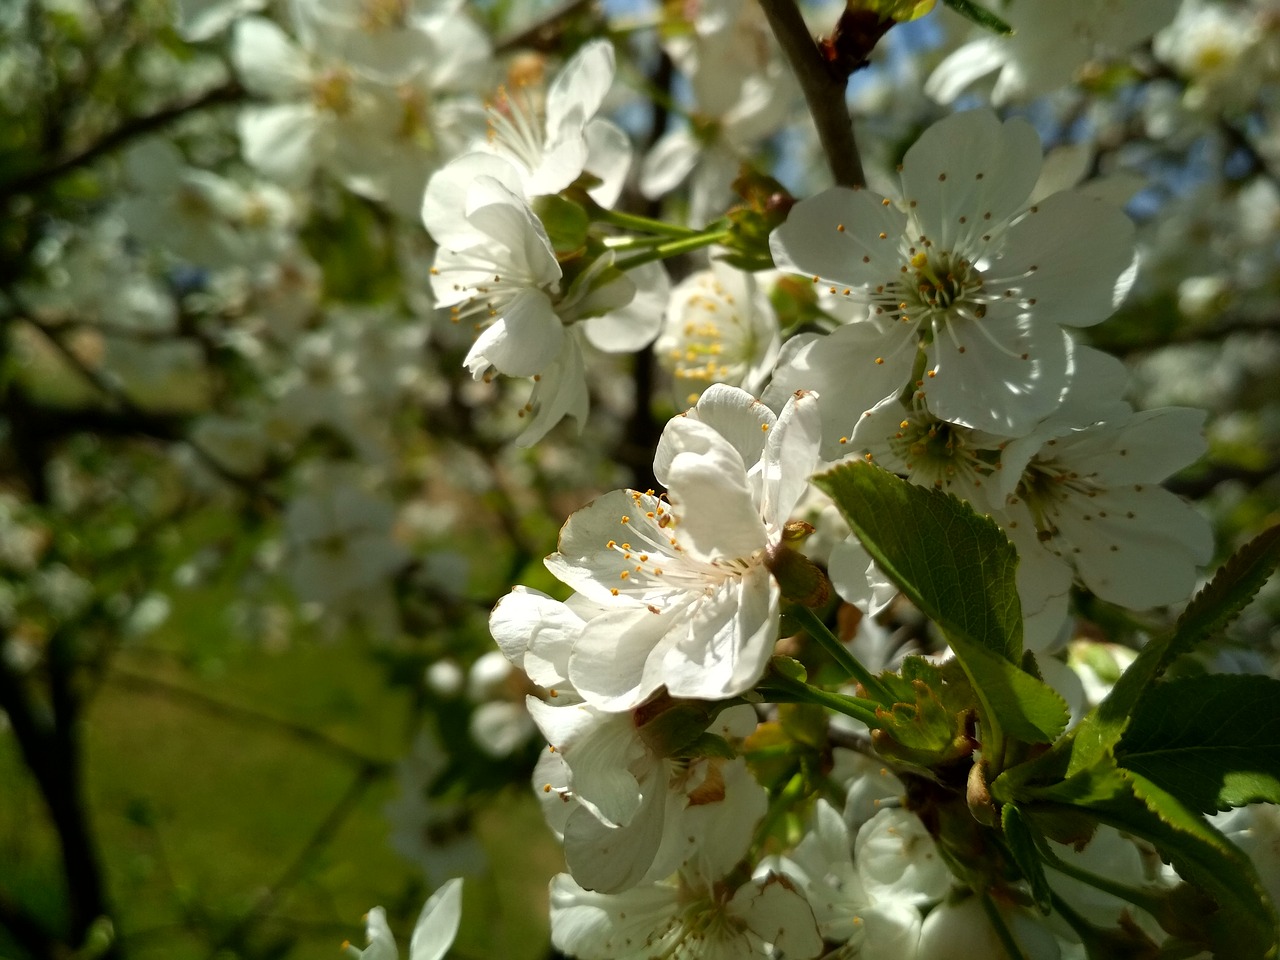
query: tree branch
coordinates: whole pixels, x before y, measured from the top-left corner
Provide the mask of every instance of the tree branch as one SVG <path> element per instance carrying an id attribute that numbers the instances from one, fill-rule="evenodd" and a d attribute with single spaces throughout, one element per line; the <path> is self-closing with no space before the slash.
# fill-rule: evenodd
<path id="1" fill-rule="evenodd" d="M 201 693 L 140 674 L 114 669 L 107 676 L 107 682 L 141 693 L 165 698 L 189 707 L 230 721 L 278 731 L 345 762 L 380 773 L 390 770 L 393 765 L 391 761 L 370 757 L 312 728 L 209 697 Z"/>
<path id="2" fill-rule="evenodd" d="M 78 717 L 73 713 L 77 704 L 64 671 L 69 668 L 51 642 L 50 683 L 53 694 L 50 707 L 34 702 L 24 678 L 0 656 L 0 708 L 5 711 L 27 767 L 31 770 L 59 839 L 63 870 L 66 878 L 70 925 L 66 944 L 73 949 L 81 945 L 93 921 L 108 912 L 100 864 L 83 799 L 79 764 Z M 115 956 L 114 943 L 105 956 Z"/>
<path id="3" fill-rule="evenodd" d="M 83 166 L 141 136 L 160 131 L 187 114 L 207 107 L 238 102 L 246 97 L 245 90 L 237 83 L 233 81 L 224 85 L 210 89 L 192 98 L 172 104 L 151 114 L 126 121 L 91 145 L 79 151 L 21 175 L 0 186 L 0 208 L 13 196 L 35 192 L 73 170 Z"/>
<path id="4" fill-rule="evenodd" d="M 832 67 L 822 55 L 793 0 L 760 0 L 761 7 L 802 89 L 831 172 L 837 184 L 849 187 L 863 187 L 866 183 L 846 101 L 847 73 Z"/>
<path id="5" fill-rule="evenodd" d="M 360 769 L 350 785 L 315 830 L 302 849 L 273 884 L 262 892 L 255 903 L 214 946 L 209 955 L 210 960 L 215 960 L 230 949 L 241 954 L 245 939 L 252 928 L 271 912 L 284 893 L 300 879 L 315 858 L 346 821 L 372 783 L 386 771 L 383 767 L 365 766 Z"/>

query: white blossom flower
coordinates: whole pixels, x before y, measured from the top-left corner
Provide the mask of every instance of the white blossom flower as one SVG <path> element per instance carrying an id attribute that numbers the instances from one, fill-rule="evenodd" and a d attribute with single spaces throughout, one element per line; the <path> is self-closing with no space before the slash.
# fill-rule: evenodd
<path id="1" fill-rule="evenodd" d="M 615 69 L 614 49 L 608 40 L 597 40 L 584 45 L 564 66 L 547 90 L 543 104 L 528 77 L 512 77 L 512 85 L 501 89 L 496 102 L 489 107 L 490 137 L 481 148 L 507 160 L 519 171 L 524 193 L 530 197 L 555 194 L 576 181 L 584 170 L 602 181 L 587 191 L 598 203 L 609 207 L 618 197 L 631 162 L 631 145 L 624 131 L 608 119 L 596 116 L 611 86 Z"/>
<path id="2" fill-rule="evenodd" d="M 614 895 L 586 892 L 565 873 L 554 878 L 551 885 L 552 943 L 560 950 L 581 960 L 647 960 L 656 956 L 669 960 L 745 960 L 752 957 L 786 957 L 801 960 L 819 956 L 823 946 L 810 908 L 787 880 L 775 875 L 751 879 L 736 887 L 718 881 L 722 878 L 685 871 L 673 882 L 639 887 Z"/>
<path id="3" fill-rule="evenodd" d="M 970 960 L 979 956 L 987 960 L 1011 960 L 979 899 L 973 895 L 960 900 L 945 902 L 934 908 L 925 919 L 919 944 L 918 956 L 923 960 Z M 1041 916 L 1026 909 L 999 903 L 996 907 L 1026 960 L 1058 960 L 1062 955 L 1062 943 L 1046 927 Z"/>
<path id="4" fill-rule="evenodd" d="M 1214 543 L 1209 524 L 1192 506 L 1157 484 L 1198 457 L 1206 447 L 1201 434 L 1204 412 L 1182 408 L 1164 408 L 1084 425 L 1068 424 L 1052 418 L 1027 437 L 1011 442 L 1005 450 L 1000 492 L 1007 494 L 1000 518 L 1025 565 L 1038 553 L 1052 555 L 1099 598 L 1133 609 L 1142 610 L 1187 599 L 1196 582 L 1196 567 L 1209 561 Z M 1020 579 L 1020 589 L 1032 587 Z"/>
<path id="5" fill-rule="evenodd" d="M 549 758 L 535 770 L 535 787 L 554 812 L 549 816 L 563 839 L 567 865 L 576 882 L 586 889 L 610 893 L 661 880 L 695 859 L 703 870 L 725 873 L 746 854 L 752 838 L 751 827 L 767 810 L 767 796 L 741 761 L 718 758 L 677 759 L 665 756 L 661 744 L 649 741 L 644 725 L 659 715 L 648 707 L 636 712 L 609 713 L 560 695 L 551 703 L 529 698 L 528 709 L 551 744 L 549 755 L 558 759 L 564 770 L 552 773 Z M 739 705 L 713 720 L 707 730 L 739 741 L 757 726 L 753 709 Z M 703 718 L 695 711 L 689 722 L 701 728 Z"/>
<path id="6" fill-rule="evenodd" d="M 990 98 L 996 104 L 1038 96 L 1072 80 L 1081 67 L 1099 51 L 1125 52 L 1148 38 L 1168 22 L 1181 0 L 1144 0 L 1138 4 L 1121 0 L 1077 0 L 1069 3 L 1015 3 L 1000 7 L 1000 14 L 1014 30 L 1009 36 L 995 36 L 984 30 L 978 38 L 963 45 L 940 63 L 924 86 L 926 93 L 942 103 L 951 103 L 973 82 L 997 70 L 999 74 Z"/>
<path id="7" fill-rule="evenodd" d="M 1172 23 L 1156 34 L 1153 43 L 1153 52 L 1189 83 L 1182 101 L 1192 110 L 1212 106 L 1238 109 L 1252 101 L 1264 77 L 1257 60 L 1263 35 L 1256 12 L 1246 7 L 1189 0 L 1183 1 Z"/>
<path id="8" fill-rule="evenodd" d="M 292 7 L 302 35 L 333 51 L 336 57 L 371 79 L 391 86 L 402 82 L 420 73 L 432 88 L 459 89 L 484 87 L 493 50 L 487 34 L 462 11 L 463 5 L 455 0 L 296 0 Z"/>
<path id="9" fill-rule="evenodd" d="M 340 466 L 322 474 L 310 491 L 291 499 L 285 513 L 285 530 L 290 549 L 289 578 L 301 600 L 368 615 L 390 604 L 389 577 L 406 563 L 407 551 L 391 537 L 395 505 L 360 488 L 351 470 Z"/>
<path id="10" fill-rule="evenodd" d="M 836 956 L 856 957 L 860 960 L 910 960 L 915 957 L 922 921 L 920 906 L 942 896 L 950 880 L 931 839 L 914 815 L 899 809 L 884 809 L 859 830 L 857 853 L 841 815 L 822 799 L 815 805 L 813 826 L 791 853 L 765 862 L 792 880 L 813 908 L 823 939 L 843 944 Z M 926 876 L 916 868 L 922 862 L 931 864 Z M 906 828 L 895 847 L 896 829 Z"/>
<path id="11" fill-rule="evenodd" d="M 564 416 L 585 417 L 587 402 L 583 355 L 584 342 L 608 352 L 630 352 L 646 346 L 657 333 L 667 295 L 667 275 L 658 263 L 647 264 L 625 274 L 617 270 L 610 251 L 581 266 L 576 275 L 566 279 L 545 228 L 522 194 L 516 169 L 499 158 L 474 153 L 450 164 L 429 182 L 422 212 L 427 227 L 442 245 L 430 275 L 438 306 L 449 308 L 455 322 L 474 322 L 478 336 L 463 362 L 476 379 L 488 378 L 492 371 L 536 380 L 534 393 L 521 415 L 533 414 L 521 442 L 532 443 Z"/>
<path id="12" fill-rule="evenodd" d="M 689 222 L 700 225 L 722 214 L 733 195 L 729 188 L 741 165 L 761 140 L 778 131 L 787 122 L 800 91 L 776 44 L 758 5 L 744 0 L 705 0 L 691 6 L 692 23 L 682 23 L 665 45 L 688 81 L 693 102 L 688 107 L 689 124 L 673 125 L 653 146 L 642 162 L 639 185 L 645 197 L 658 198 L 689 181 Z"/>
<path id="13" fill-rule="evenodd" d="M 678 398 L 692 405 L 703 389 L 717 382 L 738 386 L 753 394 L 761 389 L 778 356 L 780 341 L 778 322 L 766 294 L 753 274 L 740 271 L 721 261 L 713 260 L 711 268 L 692 274 L 672 290 L 664 327 L 654 346 L 656 357 L 675 377 Z"/>
<path id="14" fill-rule="evenodd" d="M 655 459 L 655 476 L 668 487 L 668 501 L 648 493 L 623 490 L 604 495 L 570 517 L 561 533 L 559 551 L 545 561 L 552 573 L 591 600 L 611 608 L 587 621 L 569 660 L 570 680 L 587 701 L 605 710 L 631 709 L 665 685 L 672 696 L 715 700 L 734 696 L 750 688 L 761 674 L 776 642 L 781 593 L 766 564 L 783 539 L 784 527 L 817 462 L 818 422 L 814 396 L 796 396 L 776 418 L 764 405 L 737 388 L 715 384 L 688 414 L 673 419 L 664 431 Z"/>
<path id="15" fill-rule="evenodd" d="M 135 190 L 122 203 L 121 212 L 135 238 L 165 253 L 211 269 L 248 264 L 273 257 L 287 247 L 294 216 L 293 204 L 284 192 L 270 184 L 248 189 L 208 171 L 187 167 L 177 147 L 167 140 L 153 139 L 133 147 L 125 156 L 125 175 Z"/>
<path id="16" fill-rule="evenodd" d="M 408 960 L 441 960 L 447 953 L 456 935 L 461 916 L 462 898 L 462 879 L 454 878 L 447 881 L 432 894 L 423 907 L 411 936 Z M 368 945 L 363 951 L 348 943 L 343 944 L 345 954 L 357 960 L 398 960 L 398 950 L 382 907 L 373 907 L 366 917 Z"/>
<path id="17" fill-rule="evenodd" d="M 835 294 L 867 305 L 867 316 L 852 325 L 863 329 L 845 335 L 852 347 L 832 363 L 818 345 L 801 359 L 808 368 L 834 363 L 826 377 L 874 384 L 881 398 L 906 387 L 918 347 L 926 354 L 925 373 L 915 392 L 940 419 L 1009 436 L 1022 434 L 1057 405 L 1069 383 L 1073 362 L 1070 342 L 1060 325 L 1087 326 L 1107 318 L 1127 292 L 1135 267 L 1132 225 L 1119 209 L 1082 195 L 1064 191 L 1027 205 L 1041 166 L 1037 135 L 1025 121 L 1001 122 L 987 110 L 952 115 L 928 129 L 906 154 L 901 172 L 902 198 L 896 201 L 863 191 L 834 188 L 797 204 L 770 242 L 778 266 L 810 276 Z M 848 409 L 845 437 L 861 409 Z M 798 378 L 785 370 L 781 375 L 788 386 Z"/>

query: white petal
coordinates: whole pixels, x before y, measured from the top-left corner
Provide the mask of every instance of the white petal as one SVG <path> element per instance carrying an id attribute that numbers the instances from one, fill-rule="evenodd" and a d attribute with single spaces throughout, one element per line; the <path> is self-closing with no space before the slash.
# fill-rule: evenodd
<path id="1" fill-rule="evenodd" d="M 778 269 L 819 278 L 838 287 L 872 286 L 896 281 L 902 258 L 898 246 L 906 226 L 906 217 L 894 206 L 884 204 L 882 198 L 868 191 L 834 187 L 799 202 L 791 210 L 785 223 L 770 235 L 770 248 Z"/>
<path id="2" fill-rule="evenodd" d="M 960 235 L 972 229 L 961 225 L 982 218 L 996 224 L 1006 222 L 1025 205 L 1039 173 L 1042 156 L 1039 138 L 1028 122 L 1018 119 L 1002 122 L 988 109 L 953 114 L 930 126 L 904 156 L 902 177 L 904 198 L 911 204 L 920 229 L 940 249 L 952 249 Z"/>
<path id="3" fill-rule="evenodd" d="M 576 797 L 591 814 L 613 825 L 626 825 L 636 813 L 641 803 L 640 786 L 630 767 L 645 757 L 645 751 L 629 713 L 606 713 L 586 704 L 553 706 L 534 697 L 526 697 L 526 705 L 533 719 L 547 740 L 561 755 L 570 771 L 570 785 Z"/>
<path id="4" fill-rule="evenodd" d="M 231 51 L 232 60 L 241 81 L 251 93 L 273 99 L 303 98 L 307 95 L 312 72 L 304 54 L 277 24 L 263 17 L 252 16 L 243 18 L 235 25 Z"/>
<path id="5" fill-rule="evenodd" d="M 937 850 L 934 840 L 918 817 L 912 812 L 899 808 L 884 808 L 860 828 L 855 843 L 855 862 L 867 893 L 872 899 L 922 904 L 938 899 L 945 894 L 951 883 L 950 872 Z"/>
<path id="6" fill-rule="evenodd" d="M 1019 295 L 1037 300 L 1032 310 L 1036 324 L 1051 323 L 1082 327 L 1093 325 L 1110 316 L 1127 294 L 1132 278 L 1130 269 L 1135 260 L 1134 225 L 1122 211 L 1106 203 L 1068 190 L 1046 198 L 1007 231 L 1006 254 L 997 265 L 1002 276 L 1021 277 Z"/>
<path id="7" fill-rule="evenodd" d="M 448 951 L 456 934 L 460 922 L 462 903 L 462 878 L 453 878 L 441 885 L 426 902 L 412 933 L 408 960 L 441 960 Z"/>
<path id="8" fill-rule="evenodd" d="M 1133 609 L 1142 610 L 1187 599 L 1195 585 L 1197 565 L 1208 560 L 1212 550 L 1212 533 L 1206 520 L 1192 507 L 1165 489 L 1153 486 L 1109 489 L 1104 494 L 1082 503 L 1069 502 L 1056 516 L 1062 542 L 1070 546 L 1078 574 L 1087 587 L 1103 599 Z"/>
<path id="9" fill-rule="evenodd" d="M 636 291 L 626 304 L 602 316 L 587 319 L 582 325 L 588 341 L 593 346 L 605 352 L 621 353 L 641 350 L 652 342 L 661 327 L 670 289 L 670 282 L 666 270 L 658 263 L 650 263 L 629 271 L 627 277 L 634 285 Z"/>
<path id="10" fill-rule="evenodd" d="M 562 348 L 555 360 L 543 371 L 530 400 L 534 407 L 534 413 L 528 425 L 516 440 L 517 446 L 528 447 L 539 441 L 549 430 L 566 417 L 574 419 L 580 431 L 588 413 L 589 401 L 583 357 L 576 331 L 570 331 L 564 338 Z"/>
<path id="11" fill-rule="evenodd" d="M 944 59 L 934 70 L 925 83 L 924 90 L 926 95 L 943 104 L 950 104 L 973 82 L 999 68 L 1008 58 L 997 37 L 984 37 L 979 40 L 964 44 Z"/>
<path id="12" fill-rule="evenodd" d="M 781 877 L 770 877 L 762 881 L 754 881 L 743 886 L 736 892 L 729 906 L 729 911 L 747 925 L 749 929 L 781 954 L 789 958 L 812 958 L 821 955 L 823 947 L 812 912 L 807 903 Z"/>
<path id="13" fill-rule="evenodd" d="M 464 362 L 473 373 L 482 372 L 490 365 L 510 376 L 532 376 L 542 373 L 558 355 L 565 335 L 563 325 L 545 293 L 535 288 L 521 291 L 504 306 L 501 317 L 484 330 L 473 345 Z"/>
<path id="14" fill-rule="evenodd" d="M 569 665 L 570 679 L 578 693 L 588 701 L 604 711 L 632 710 L 665 683 L 661 656 L 654 653 L 665 644 L 670 645 L 669 635 L 681 624 L 677 611 L 670 613 L 653 613 L 642 607 L 610 611 L 589 621 L 573 651 Z"/>
<path id="15" fill-rule="evenodd" d="M 1099 482 L 1109 485 L 1158 482 L 1200 458 L 1207 449 L 1203 428 L 1207 413 L 1199 409 L 1170 407 L 1137 412 L 1115 430 L 1086 431 L 1070 449 L 1073 464 L 1082 472 L 1087 468 Z"/>
<path id="16" fill-rule="evenodd" d="M 744 466 L 749 467 L 757 462 L 763 452 L 768 431 L 777 422 L 773 412 L 753 396 L 742 389 L 725 384 L 712 384 L 699 398 L 695 407 L 686 413 L 685 417 L 672 420 L 664 430 L 655 453 L 654 466 L 655 478 L 665 486 L 669 486 L 669 474 L 671 463 L 677 454 L 689 449 L 706 449 L 699 440 L 701 432 L 688 431 L 678 426 L 682 419 L 690 418 L 708 425 L 725 438 L 738 453 Z"/>
<path id="17" fill-rule="evenodd" d="M 994 309 L 987 318 L 958 325 L 954 340 L 945 333 L 937 338 L 929 351 L 934 373 L 923 388 L 930 410 L 942 419 L 980 430 L 1012 437 L 1024 435 L 1058 405 L 1067 388 L 1071 366 L 1069 338 L 1058 328 L 1043 325 L 1029 326 L 1013 318 L 996 316 Z M 974 329 L 978 323 L 985 327 L 981 331 Z"/>
<path id="18" fill-rule="evenodd" d="M 606 824 L 581 807 L 569 817 L 565 827 L 564 842 L 566 862 L 573 877 L 583 888 L 604 893 L 618 893 L 636 886 L 645 878 L 663 840 L 668 793 L 665 770 L 656 770 L 642 784 L 643 800 L 625 827 Z"/>
<path id="19" fill-rule="evenodd" d="M 518 585 L 494 607 L 489 619 L 490 633 L 506 657 L 516 666 L 522 668 L 533 682 L 548 689 L 568 685 L 567 674 L 568 657 L 573 643 L 583 627 L 583 619 L 562 603 L 537 591 Z"/>
<path id="20" fill-rule="evenodd" d="M 623 188 L 633 160 L 633 147 L 626 133 L 614 123 L 598 117 L 589 123 L 583 132 L 589 152 L 584 168 L 603 182 L 587 191 L 592 199 L 603 206 L 610 207 L 615 203 Z"/>
<path id="21" fill-rule="evenodd" d="M 468 191 L 479 176 L 492 177 L 516 194 L 521 188 L 522 179 L 518 171 L 505 159 L 486 153 L 470 153 L 451 162 L 431 176 L 423 198 L 422 218 L 427 230 L 439 246 L 459 250 L 485 242 L 487 238 L 466 220 Z"/>
<path id="22" fill-rule="evenodd" d="M 366 927 L 368 946 L 357 954 L 361 960 L 398 960 L 398 953 L 394 938 L 387 923 L 385 911 L 382 907 L 373 907 L 368 913 L 366 919 Z"/>
<path id="23" fill-rule="evenodd" d="M 635 955 L 636 945 L 645 944 L 677 916 L 679 891 L 673 886 L 656 885 L 637 888 L 615 895 L 592 893 L 584 890 L 567 874 L 559 874 L 551 881 L 550 894 L 552 943 L 559 950 L 580 960 L 614 960 Z"/>
<path id="24" fill-rule="evenodd" d="M 847 453 L 847 441 L 852 436 L 862 414 L 884 399 L 899 392 L 908 382 L 916 352 L 908 340 L 913 334 L 906 323 L 892 329 L 893 340 L 871 323 L 852 323 L 825 335 L 799 335 L 784 343 L 771 384 L 764 394 L 766 402 L 779 409 L 796 390 L 816 390 L 822 419 L 822 456 L 834 460 Z"/>
<path id="25" fill-rule="evenodd" d="M 639 182 L 641 192 L 647 198 L 656 199 L 671 191 L 687 177 L 697 163 L 702 147 L 687 129 L 677 129 L 668 132 L 658 141 L 646 156 L 641 167 Z"/>
<path id="26" fill-rule="evenodd" d="M 769 433 L 762 462 L 763 472 L 763 490 L 760 511 L 768 524 L 779 532 L 809 485 L 809 479 L 818 466 L 821 437 L 821 420 L 817 395 L 811 392 L 798 392 L 787 403 L 779 417 L 776 425 Z"/>
<path id="27" fill-rule="evenodd" d="M 320 159 L 322 120 L 309 104 L 282 104 L 263 106 L 249 106 L 242 109 L 238 119 L 238 128 L 246 161 L 261 172 L 285 185 L 302 186 L 309 181 Z"/>
<path id="28" fill-rule="evenodd" d="M 744 693 L 758 681 L 772 655 L 778 636 L 780 590 L 770 574 L 762 566 L 753 569 L 739 580 L 729 582 L 698 604 L 687 634 L 676 647 L 667 649 L 662 661 L 662 678 L 672 696 L 711 700 L 726 699 Z"/>
<path id="29" fill-rule="evenodd" d="M 885 608 L 897 594 L 897 588 L 875 565 L 870 556 L 855 536 L 851 535 L 832 549 L 828 563 L 828 575 L 834 588 L 841 598 L 854 605 L 870 616 L 875 616 Z"/>
<path id="30" fill-rule="evenodd" d="M 571 115 L 577 114 L 580 131 L 581 124 L 593 117 L 598 110 L 612 83 L 615 69 L 615 57 L 612 43 L 602 39 L 585 44 L 563 68 L 552 83 L 548 91 L 546 116 L 548 132 L 558 131 Z"/>
<path id="31" fill-rule="evenodd" d="M 749 558 L 767 545 L 767 535 L 741 458 L 725 438 L 708 425 L 685 417 L 674 421 L 666 429 L 680 436 L 684 450 L 673 458 L 668 473 L 668 495 L 677 518 L 676 534 L 685 550 L 698 559 L 729 562 L 741 558 Z"/>

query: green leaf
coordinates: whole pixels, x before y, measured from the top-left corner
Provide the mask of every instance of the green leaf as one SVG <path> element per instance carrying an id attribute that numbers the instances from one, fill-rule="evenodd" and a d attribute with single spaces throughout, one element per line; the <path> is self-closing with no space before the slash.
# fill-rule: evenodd
<path id="1" fill-rule="evenodd" d="M 1032 827 L 1016 804 L 1004 804 L 1001 813 L 1001 826 L 1011 857 L 1030 885 L 1033 899 L 1043 914 L 1050 913 L 1051 893 L 1035 841 Z"/>
<path id="2" fill-rule="evenodd" d="M 1280 529 L 1279 525 L 1264 532 L 1235 554 L 1189 604 L 1171 633 L 1151 640 L 1117 682 L 1108 696 L 1079 723 L 1071 738 L 1055 746 L 1055 757 L 1045 757 L 1045 765 L 1064 757 L 1068 774 L 1095 765 L 1118 743 L 1143 696 L 1174 659 L 1224 629 L 1249 602 L 1280 563 Z"/>
<path id="3" fill-rule="evenodd" d="M 1174 658 L 1221 633 L 1245 608 L 1280 564 L 1280 523 L 1265 531 L 1243 547 L 1227 561 L 1210 582 L 1190 602 L 1179 619 L 1165 655 L 1159 661 L 1160 674 Z"/>
<path id="4" fill-rule="evenodd" d="M 966 669 L 985 715 L 995 717 L 1006 734 L 1029 743 L 1050 743 L 1062 733 L 1069 721 L 1069 710 L 1064 699 L 1047 684 L 988 650 L 956 636 L 949 636 L 953 651 Z"/>
<path id="5" fill-rule="evenodd" d="M 995 521 L 978 515 L 971 507 L 949 494 L 909 483 L 873 465 L 852 460 L 814 478 L 814 483 L 830 495 L 877 564 L 925 614 L 938 623 L 949 637 L 958 637 L 1016 664 L 1021 657 L 1022 617 L 1015 582 L 1017 553 Z"/>
<path id="6" fill-rule="evenodd" d="M 1004 35 L 1008 35 L 1014 32 L 1012 27 L 1001 18 L 989 10 L 969 0 L 944 0 L 945 5 L 972 22 L 982 27 Z"/>
<path id="7" fill-rule="evenodd" d="M 1195 809 L 1208 813 L 1256 802 L 1280 803 L 1280 682 L 1265 676 L 1216 675 L 1157 684 L 1142 699 L 1115 752 L 1120 766 L 1145 777 Z"/>
<path id="8" fill-rule="evenodd" d="M 1275 956 L 1278 925 L 1276 914 L 1251 861 L 1202 816 L 1155 783 L 1135 771 L 1119 769 L 1109 755 L 1098 764 L 1054 785 L 1026 788 L 1020 808 L 1036 824 L 1065 815 L 1087 813 L 1116 828 L 1152 843 L 1166 860 L 1171 861 L 1185 880 L 1211 895 L 1219 909 L 1205 917 L 1176 919 L 1195 923 L 1216 956 L 1236 960 L 1261 960 Z M 1161 918 L 1167 930 L 1171 927 L 1169 918 Z"/>
<path id="9" fill-rule="evenodd" d="M 1216 955 L 1240 960 L 1275 957 L 1280 935 L 1280 921 L 1250 859 L 1197 812 L 1191 811 L 1170 794 L 1141 775 L 1130 771 L 1121 772 L 1132 788 L 1132 795 L 1157 822 L 1145 821 L 1134 806 L 1109 823 L 1151 841 L 1172 863 L 1184 878 L 1214 896 L 1221 909 L 1208 920 Z"/>

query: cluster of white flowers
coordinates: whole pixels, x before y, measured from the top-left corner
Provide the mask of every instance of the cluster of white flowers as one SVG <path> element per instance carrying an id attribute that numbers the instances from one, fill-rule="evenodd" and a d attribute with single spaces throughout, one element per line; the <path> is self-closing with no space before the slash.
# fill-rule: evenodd
<path id="1" fill-rule="evenodd" d="M 184 37 L 221 48 L 242 102 L 222 131 L 140 140 L 113 172 L 122 195 L 90 230 L 50 232 L 36 244 L 40 279 L 15 285 L 11 301 L 31 328 L 13 338 L 20 366 L 74 372 L 77 388 L 176 437 L 170 466 L 192 490 L 274 511 L 271 528 L 252 544 L 253 564 L 285 584 L 298 615 L 333 632 L 354 622 L 390 646 L 426 624 L 453 640 L 477 625 L 510 579 L 476 599 L 471 564 L 522 570 L 548 546 L 467 551 L 463 536 L 528 538 L 519 510 L 573 509 L 545 566 L 560 594 L 517 585 L 488 615 L 500 653 L 427 646 L 422 698 L 463 715 L 470 744 L 442 746 L 428 721 L 401 769 L 394 839 L 437 882 L 482 860 L 474 839 L 426 844 L 434 827 L 465 821 L 464 805 L 432 794 L 453 749 L 517 768 L 543 738 L 532 782 L 568 867 L 550 883 L 551 937 L 557 949 L 582 959 L 1003 957 L 1009 933 L 1029 958 L 1083 956 L 1072 927 L 987 893 L 949 851 L 914 771 L 882 764 L 858 722 L 826 717 L 808 745 L 762 688 L 776 655 L 795 653 L 787 603 L 841 610 L 843 641 L 876 669 L 900 663 L 899 639 L 928 643 L 925 627 L 889 635 L 912 615 L 811 477 L 852 458 L 960 498 L 1001 526 L 1016 549 L 1023 632 L 1039 672 L 1079 712 L 1107 691 L 1122 653 L 1077 639 L 1073 598 L 1085 594 L 1137 613 L 1186 601 L 1214 550 L 1209 520 L 1160 484 L 1206 452 L 1205 412 L 1168 403 L 1215 402 L 1242 369 L 1261 382 L 1280 362 L 1274 344 L 1120 360 L 1089 343 L 1127 301 L 1167 294 L 1187 321 L 1219 316 L 1225 303 L 1254 318 L 1275 311 L 1280 191 L 1266 169 L 1280 157 L 1273 82 L 1280 78 L 1280 31 L 1273 1 L 1087 0 L 1000 5 L 1013 35 L 962 32 L 949 9 L 932 40 L 885 40 L 895 59 L 852 93 L 855 113 L 902 139 L 863 152 L 896 159 L 861 188 L 830 186 L 802 160 L 814 143 L 788 61 L 753 0 L 698 0 L 611 31 L 653 43 L 589 39 L 563 60 L 503 47 L 480 24 L 486 9 L 451 0 L 249 0 L 186 1 L 178 12 Z M 1179 879 L 1140 842 L 1106 829 L 1080 850 L 1054 845 L 1059 859 L 1131 887 L 1165 891 Z M 1056 873 L 1053 888 L 1090 922 L 1165 935 L 1147 914 Z M 443 957 L 459 921 L 460 886 L 452 880 L 428 902 L 413 936 L 410 960 Z M 1249 170 L 1167 186 L 1157 156 L 1194 143 Z M 643 133 L 627 93 L 646 57 L 678 76 L 659 93 L 666 124 Z M 1276 847 L 1275 816 L 1250 812 L 1223 816 L 1224 829 L 1261 858 Z M 54 572 L 40 590 L 0 592 L 0 614 L 37 599 L 72 609 L 84 590 Z M 1084 96 L 1110 68 L 1147 83 L 1142 103 Z M 811 748 L 796 789 L 770 778 L 770 753 Z M 787 186 L 760 204 L 750 174 L 765 148 Z M 640 473 L 652 452 L 653 489 L 622 489 L 622 448 L 657 442 L 626 461 Z M 649 351 L 662 388 L 641 395 L 622 356 Z M 396 957 L 384 912 L 373 910 L 365 960 Z M 913 82 L 884 117 L 888 70 Z M 39 562 L 11 544 L 5 566 L 27 575 Z M 658 396 L 666 427 L 634 438 Z M 213 167 L 233 126 L 241 160 Z M 464 514 L 500 503 L 501 523 Z M 1156 219 L 1141 204 L 1168 188 Z M 563 440 L 567 418 L 589 442 Z"/>

